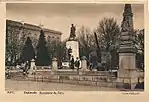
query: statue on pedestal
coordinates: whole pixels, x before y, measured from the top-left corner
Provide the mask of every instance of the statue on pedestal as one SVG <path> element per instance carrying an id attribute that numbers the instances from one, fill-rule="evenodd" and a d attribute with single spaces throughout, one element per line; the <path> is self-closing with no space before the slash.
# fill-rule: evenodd
<path id="1" fill-rule="evenodd" d="M 76 39 L 75 30 L 76 32 L 76 27 L 72 24 L 70 34 L 69 40 L 75 40 Z"/>

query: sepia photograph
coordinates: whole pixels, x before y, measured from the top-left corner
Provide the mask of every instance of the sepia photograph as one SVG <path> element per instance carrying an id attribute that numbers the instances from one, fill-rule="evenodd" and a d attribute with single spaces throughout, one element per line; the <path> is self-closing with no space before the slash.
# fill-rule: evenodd
<path id="1" fill-rule="evenodd" d="M 104 91 L 144 91 L 144 37 L 145 28 L 144 23 L 144 4 L 129 4 L 121 3 L 117 4 L 91 3 L 6 3 L 6 21 L 5 52 L 5 90 L 24 91 L 28 91 L 32 90 L 37 91 Z"/>

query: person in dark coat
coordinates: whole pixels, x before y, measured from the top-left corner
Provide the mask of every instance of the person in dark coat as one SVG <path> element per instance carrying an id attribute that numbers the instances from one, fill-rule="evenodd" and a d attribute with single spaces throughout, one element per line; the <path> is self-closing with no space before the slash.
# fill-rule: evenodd
<path id="1" fill-rule="evenodd" d="M 144 89 L 144 82 L 139 83 L 141 82 L 138 83 L 136 84 L 135 89 Z"/>
<path id="2" fill-rule="evenodd" d="M 137 85 L 136 83 L 135 89 L 144 89 L 144 81 L 142 82 L 141 83 L 139 78 L 138 81 Z"/>
<path id="3" fill-rule="evenodd" d="M 91 56 L 90 59 L 90 63 L 89 68 L 90 70 L 94 69 L 97 64 L 96 56 Z"/>
<path id="4" fill-rule="evenodd" d="M 30 65 L 29 61 L 26 61 L 25 68 L 24 67 L 24 72 L 27 74 L 28 69 L 29 71 Z"/>
<path id="5" fill-rule="evenodd" d="M 70 62 L 71 69 L 75 70 L 74 69 L 74 60 L 73 55 Z"/>
<path id="6" fill-rule="evenodd" d="M 75 67 L 77 67 L 77 71 L 79 71 L 80 61 L 78 57 L 77 56 L 75 63 Z"/>

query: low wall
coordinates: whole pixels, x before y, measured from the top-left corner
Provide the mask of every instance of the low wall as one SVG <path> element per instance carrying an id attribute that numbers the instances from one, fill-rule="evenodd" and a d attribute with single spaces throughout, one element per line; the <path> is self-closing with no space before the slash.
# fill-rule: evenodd
<path id="1" fill-rule="evenodd" d="M 89 85 L 105 87 L 114 87 L 115 89 L 116 85 L 116 77 L 115 77 L 111 74 L 113 73 L 105 72 L 100 71 L 102 72 L 96 71 L 97 72 L 91 71 L 82 72 L 72 71 L 57 71 L 52 73 L 51 70 L 38 70 L 33 74 L 31 75 L 29 74 L 26 76 L 23 75 L 21 71 L 17 72 L 12 71 L 11 74 L 11 79 L 15 80 L 24 81 L 29 81 L 27 80 L 33 81 L 50 82 L 63 83 L 72 84 Z"/>
<path id="2" fill-rule="evenodd" d="M 13 80 L 26 81 L 31 81 L 48 82 L 62 83 L 69 84 L 86 85 L 102 87 L 109 87 L 122 89 L 126 86 L 125 85 L 126 80 L 130 80 L 129 79 L 128 77 L 116 77 L 115 78 L 114 73 L 106 71 L 86 71 L 82 72 L 74 71 L 68 70 L 70 71 L 65 70 L 61 70 L 57 71 L 54 72 L 49 69 L 45 70 L 36 70 L 32 75 L 28 74 L 29 75 L 24 76 L 21 70 L 17 71 L 11 71 L 10 73 L 11 77 L 9 77 Z M 124 80 L 122 81 L 117 81 L 119 80 Z M 118 86 L 120 85 L 121 87 Z M 136 84 L 135 82 L 134 84 Z"/>

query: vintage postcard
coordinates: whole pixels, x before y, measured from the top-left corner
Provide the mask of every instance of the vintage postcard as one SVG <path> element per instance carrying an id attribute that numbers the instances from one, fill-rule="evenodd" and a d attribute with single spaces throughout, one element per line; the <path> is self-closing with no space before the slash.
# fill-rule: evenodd
<path id="1" fill-rule="evenodd" d="M 41 3 L 33 2 L 23 3 L 19 2 L 11 3 L 6 2 L 3 7 L 5 7 L 4 12 L 5 17 L 4 21 L 4 49 L 5 60 L 4 67 L 4 90 L 6 94 L 16 95 L 18 92 L 22 92 L 20 96 L 28 95 L 43 95 L 49 96 L 56 95 L 60 97 L 64 96 L 71 100 L 76 97 L 82 102 L 80 99 L 86 99 L 86 101 L 86 102 L 95 101 L 100 95 L 102 100 L 110 100 L 118 95 L 120 96 L 118 99 L 123 96 L 129 96 L 134 95 L 142 97 L 138 95 L 145 93 L 147 90 L 145 83 L 147 83 L 147 76 L 144 74 L 147 73 L 146 66 L 146 57 L 147 57 L 145 49 L 146 45 L 145 41 L 146 39 L 147 2 L 142 2 L 100 3 L 47 3 Z M 109 99 L 103 99 L 101 92 L 105 96 L 107 92 Z M 87 99 L 90 96 L 95 99 Z M 37 101 L 41 100 L 38 96 Z M 71 98 L 74 93 L 75 95 Z"/>
<path id="2" fill-rule="evenodd" d="M 6 90 L 43 90 L 47 91 L 54 90 L 61 90 L 65 91 L 69 90 L 74 91 L 111 91 L 132 90 L 144 90 L 144 4 L 74 4 L 61 3 L 55 4 L 45 3 L 6 3 L 6 39 L 5 62 L 6 77 L 5 78 L 5 86 Z"/>

